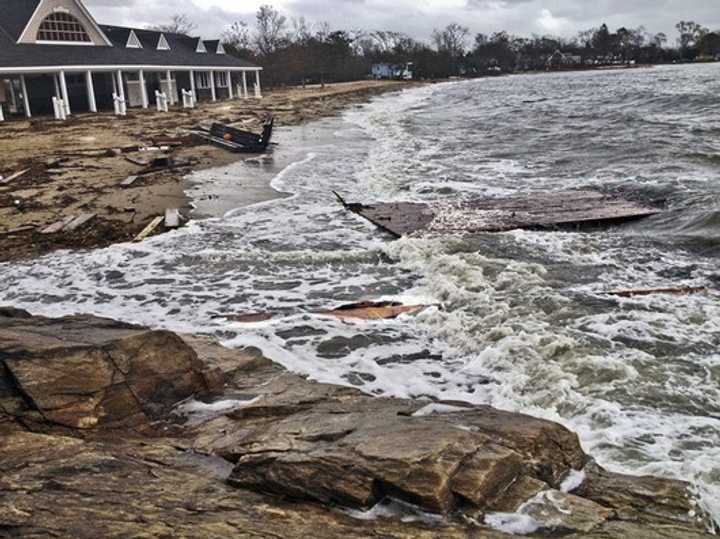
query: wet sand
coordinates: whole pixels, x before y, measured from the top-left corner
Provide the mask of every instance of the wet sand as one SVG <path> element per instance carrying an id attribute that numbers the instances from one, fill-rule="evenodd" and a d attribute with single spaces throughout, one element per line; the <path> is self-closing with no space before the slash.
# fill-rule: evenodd
<path id="1" fill-rule="evenodd" d="M 264 157 L 231 153 L 206 144 L 188 133 L 198 125 L 216 121 L 251 130 L 258 130 L 266 112 L 274 113 L 277 127 L 294 125 L 334 114 L 352 104 L 364 102 L 372 96 L 408 87 L 408 83 L 389 81 L 362 81 L 349 83 L 270 92 L 260 100 L 240 100 L 201 104 L 194 110 L 174 109 L 168 114 L 133 109 L 124 119 L 108 113 L 76 115 L 63 124 L 46 118 L 0 124 L 0 175 L 6 178 L 21 170 L 29 171 L 7 184 L 0 183 L 0 261 L 36 255 L 63 248 L 91 248 L 132 240 L 153 218 L 164 214 L 166 208 L 178 208 L 186 219 L 191 214 L 192 207 L 185 179 L 190 172 L 225 165 L 241 159 L 249 160 L 261 167 L 265 165 Z M 182 138 L 183 145 L 171 149 L 172 157 L 181 165 L 141 175 L 130 188 L 121 188 L 120 183 L 128 177 L 142 173 L 145 169 L 126 158 L 146 160 L 168 152 L 138 151 L 149 146 L 156 146 L 156 140 L 164 137 Z M 243 196 L 247 205 L 281 195 L 271 189 L 263 177 L 242 182 Z M 40 232 L 51 224 L 82 214 L 95 214 L 94 219 L 76 231 L 45 234 Z M 214 210 L 195 213 L 194 217 L 218 213 Z M 236 193 L 232 203 L 238 205 Z"/>

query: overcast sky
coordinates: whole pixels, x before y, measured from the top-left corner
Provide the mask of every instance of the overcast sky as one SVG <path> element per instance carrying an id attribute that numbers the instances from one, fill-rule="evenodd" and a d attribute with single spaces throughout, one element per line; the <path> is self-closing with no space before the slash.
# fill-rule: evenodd
<path id="1" fill-rule="evenodd" d="M 264 0 L 161 0 L 86 0 L 86 4 L 100 23 L 143 26 L 164 23 L 173 13 L 185 13 L 199 26 L 197 33 L 206 38 L 218 37 L 224 28 L 236 20 L 253 21 L 254 13 L 261 4 L 269 3 L 289 16 L 304 16 L 308 21 L 329 22 L 333 28 L 401 31 L 427 41 L 434 27 L 441 27 L 453 21 L 470 27 L 473 34 L 504 30 L 526 36 L 534 33 L 569 36 L 605 22 L 613 29 L 620 26 L 635 27 L 643 24 L 651 33 L 666 32 L 672 44 L 677 36 L 674 27 L 679 20 L 692 20 L 714 29 L 720 29 L 720 0 L 280 0 L 270 1 Z"/>

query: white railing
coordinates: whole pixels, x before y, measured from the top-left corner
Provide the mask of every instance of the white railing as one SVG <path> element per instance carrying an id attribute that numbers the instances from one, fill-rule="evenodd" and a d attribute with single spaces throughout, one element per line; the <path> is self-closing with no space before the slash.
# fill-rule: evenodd
<path id="1" fill-rule="evenodd" d="M 183 104 L 183 108 L 195 108 L 196 100 L 194 95 L 192 91 L 188 91 L 184 89 L 182 91 Z"/>
<path id="2" fill-rule="evenodd" d="M 113 96 L 114 110 L 115 114 L 121 116 L 125 116 L 127 113 L 127 104 L 125 98 L 120 96 L 113 92 Z"/>
<path id="3" fill-rule="evenodd" d="M 63 100 L 54 96 L 52 99 L 53 105 L 54 116 L 56 120 L 67 120 L 67 109 Z"/>
<path id="4" fill-rule="evenodd" d="M 161 92 L 157 90 L 155 92 L 157 111 L 160 112 L 168 112 L 168 99 L 167 94 Z"/>

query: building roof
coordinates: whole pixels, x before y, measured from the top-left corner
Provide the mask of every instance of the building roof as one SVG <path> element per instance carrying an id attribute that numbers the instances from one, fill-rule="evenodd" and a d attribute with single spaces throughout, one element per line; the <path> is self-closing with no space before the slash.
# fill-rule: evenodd
<path id="1" fill-rule="evenodd" d="M 7 33 L 9 37 L 16 41 L 20 36 L 34 13 L 40 1 L 41 0 L 0 0 L 0 11 L 3 15 L 0 19 L 0 27 Z"/>
<path id="2" fill-rule="evenodd" d="M 0 0 L 0 72 L 2 68 L 79 67 L 139 66 L 213 68 L 258 68 L 250 62 L 227 54 L 217 54 L 219 40 L 205 41 L 207 52 L 196 52 L 200 38 L 151 30 L 107 25 L 99 25 L 102 31 L 112 43 L 112 46 L 79 46 L 75 44 L 18 44 L 17 40 L 35 11 L 40 0 Z M 131 31 L 135 33 L 143 48 L 128 48 L 127 44 Z M 158 50 L 160 35 L 164 35 L 171 50 Z"/>

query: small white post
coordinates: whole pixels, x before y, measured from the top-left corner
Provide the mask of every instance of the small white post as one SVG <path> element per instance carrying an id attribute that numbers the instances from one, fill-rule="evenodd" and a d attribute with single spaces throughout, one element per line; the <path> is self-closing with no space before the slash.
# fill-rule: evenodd
<path id="1" fill-rule="evenodd" d="M 71 115 L 70 101 L 68 95 L 66 79 L 64 71 L 60 71 L 59 75 L 60 81 L 60 85 L 62 96 L 62 100 L 64 104 L 65 108 L 65 112 L 67 116 Z"/>
<path id="2" fill-rule="evenodd" d="M 215 77 L 215 73 L 214 71 L 210 71 L 209 73 L 210 77 L 211 89 L 211 97 L 213 102 L 217 101 L 216 90 Z"/>
<path id="3" fill-rule="evenodd" d="M 5 121 L 3 109 L 3 103 L 0 103 L 0 122 Z"/>
<path id="4" fill-rule="evenodd" d="M 21 82 L 22 94 L 24 106 L 25 114 L 28 119 L 32 117 L 29 100 L 25 76 L 21 74 L 20 78 Z"/>
<path id="5" fill-rule="evenodd" d="M 190 90 L 192 94 L 193 100 L 193 106 L 197 101 L 197 97 L 195 83 L 194 71 L 190 70 L 190 82 L 191 88 Z"/>
<path id="6" fill-rule="evenodd" d="M 247 73 L 244 69 L 242 72 L 242 76 L 243 94 L 244 99 L 249 99 L 248 88 Z"/>
<path id="7" fill-rule="evenodd" d="M 177 96 L 176 91 L 173 90 L 172 79 L 172 75 L 169 69 L 166 74 L 167 80 L 167 94 L 169 97 L 169 101 L 171 105 L 176 104 Z"/>
<path id="8" fill-rule="evenodd" d="M 89 69 L 86 73 L 86 82 L 88 99 L 89 111 L 95 113 L 97 112 L 97 107 L 95 94 L 92 73 Z"/>
<path id="9" fill-rule="evenodd" d="M 230 70 L 229 69 L 226 73 L 227 80 L 228 94 L 229 99 L 233 99 L 234 98 L 233 91 L 232 74 Z"/>
<path id="10" fill-rule="evenodd" d="M 255 73 L 256 74 L 255 93 L 255 98 L 259 98 L 258 99 L 262 98 L 261 88 L 260 77 L 260 73 L 258 69 Z"/>
<path id="11" fill-rule="evenodd" d="M 139 75 L 139 81 L 141 93 L 141 99 L 142 107 L 146 110 L 149 106 L 149 101 L 147 89 L 145 82 L 144 71 L 140 69 L 138 73 Z"/>

